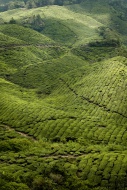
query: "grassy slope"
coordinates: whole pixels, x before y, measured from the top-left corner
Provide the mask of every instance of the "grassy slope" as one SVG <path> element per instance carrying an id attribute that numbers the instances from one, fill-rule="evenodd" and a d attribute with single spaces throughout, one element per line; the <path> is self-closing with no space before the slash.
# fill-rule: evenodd
<path id="1" fill-rule="evenodd" d="M 4 93 L 2 93 L 3 115 L 0 116 L 4 123 L 12 126 L 36 136 L 38 139 L 38 135 L 43 137 L 52 138 L 57 135 L 61 137 L 72 135 L 78 137 L 86 137 L 84 130 L 91 130 L 91 128 L 95 128 L 96 132 L 102 130 L 104 133 L 103 125 L 105 128 L 105 134 L 111 126 L 118 127 L 119 125 L 126 129 L 127 116 L 126 109 L 126 71 L 126 66 L 120 62 L 127 60 L 124 58 L 115 58 L 100 64 L 100 62 L 92 66 L 77 58 L 74 65 L 73 61 L 73 73 L 72 71 L 71 56 L 69 63 L 58 68 L 58 64 L 66 62 L 66 58 L 69 59 L 69 57 L 65 57 L 61 60 L 57 60 L 52 63 L 46 64 L 32 65 L 25 70 L 16 72 L 10 76 L 10 79 L 21 86 L 33 89 L 33 92 L 29 93 L 24 98 L 24 92 L 19 88 L 15 90 L 11 87 L 12 83 L 3 85 L 3 81 L 2 84 Z M 10 108 L 10 112 L 12 115 L 11 119 L 9 113 L 8 118 L 5 111 L 7 109 L 6 102 L 8 98 L 5 94 L 13 99 L 8 105 Z M 25 114 L 22 114 L 21 121 L 18 117 L 18 112 L 19 114 L 23 108 Z M 35 128 L 31 133 L 31 129 L 27 130 L 27 126 L 29 129 L 29 121 L 31 124 L 31 128 Z M 81 127 L 80 130 L 76 129 L 77 123 Z M 104 139 L 108 142 L 109 136 Z M 58 131 L 61 125 L 62 131 Z M 53 129 L 54 133 L 48 132 Z M 93 141 L 99 140 L 94 137 Z M 48 120 L 53 125 L 48 124 Z M 50 130 L 45 130 L 48 126 Z M 28 101 L 23 99 L 27 97 Z M 34 113 L 30 114 L 33 109 Z M 43 112 L 43 104 L 45 108 Z M 66 126 L 62 128 L 63 124 Z M 62 74 L 66 72 L 68 74 Z M 40 101 L 41 105 L 38 105 Z M 59 122 L 59 128 L 57 126 Z M 20 102 L 21 108 L 19 105 Z M 101 140 L 102 136 L 100 136 Z M 113 142 L 115 142 L 114 138 Z M 126 137 L 126 130 L 125 135 Z"/>
<path id="2" fill-rule="evenodd" d="M 127 43 L 126 40 L 127 32 L 126 27 L 127 29 L 126 16 L 126 9 L 127 3 L 125 0 L 123 4 L 120 2 L 114 3 L 114 4 L 107 0 L 103 1 L 103 2 L 100 0 L 95 1 L 91 0 L 87 0 L 80 5 L 78 5 L 68 6 L 69 10 L 73 11 L 77 13 L 82 13 L 83 15 L 85 11 L 85 14 L 91 17 L 103 25 L 108 27 L 112 30 L 115 30 L 120 37 L 123 43 L 125 44 Z M 122 14 L 122 18 L 121 16 Z"/>
<path id="3" fill-rule="evenodd" d="M 1 47 L 0 56 L 1 60 L 0 69 L 1 73 L 0 86 L 1 90 L 0 97 L 0 119 L 2 124 L 0 129 L 1 133 L 1 141 L 0 146 L 1 152 L 0 156 L 1 164 L 1 179 L 0 184 L 3 189 L 9 190 L 9 188 L 24 189 L 36 189 L 36 186 L 40 187 L 45 186 L 46 189 L 82 189 L 86 188 L 91 189 L 123 189 L 126 185 L 126 175 L 127 115 L 127 100 L 126 96 L 127 76 L 127 58 L 123 56 L 118 56 L 119 46 L 111 58 L 109 50 L 104 46 L 101 55 L 102 61 L 98 60 L 100 49 L 89 55 L 87 61 L 82 57 L 75 55 L 66 47 L 57 44 L 58 42 L 62 44 L 63 39 L 52 36 L 51 28 L 48 24 L 52 21 L 59 24 L 53 27 L 63 26 L 63 30 L 67 28 L 66 33 L 72 37 L 67 45 L 72 45 L 77 48 L 77 45 L 86 43 L 96 38 L 101 39 L 96 29 L 103 24 L 97 19 L 97 15 L 91 13 L 88 6 L 87 11 L 80 13 L 82 8 L 78 6 L 68 7 L 60 7 L 54 6 L 28 10 L 14 10 L 7 12 L 1 13 L 2 17 L 9 20 L 12 16 L 17 19 L 32 14 L 38 14 L 38 10 L 42 14 L 43 18 L 47 19 L 47 26 L 43 32 L 56 41 L 57 43 L 43 35 L 17 25 L 4 25 L 0 27 L 2 38 L 2 45 L 13 44 L 21 44 L 16 46 Z M 107 14 L 108 6 L 101 12 L 107 24 Z M 53 44 L 54 47 L 37 47 L 37 43 L 48 44 Z M 76 42 L 72 33 L 76 34 L 77 41 Z M 62 141 L 58 143 L 53 143 L 49 141 Z M 29 47 L 21 45 L 30 43 Z M 26 137 L 22 137 L 23 134 L 16 132 L 23 132 Z M 35 138 L 37 141 L 32 141 L 31 137 Z M 98 57 L 94 58 L 95 52 Z M 17 131 L 11 130 L 11 127 Z M 73 140 L 68 142 L 69 139 Z"/>
<path id="4" fill-rule="evenodd" d="M 27 28 L 25 28 L 21 26 L 16 25 L 14 24 L 15 25 L 9 24 L 11 25 L 6 24 L 8 25 L 1 25 L 0 28 L 0 32 L 3 33 L 3 34 L 13 38 L 16 38 L 23 41 L 24 43 L 24 40 L 26 44 L 49 44 L 53 43 L 53 41 L 45 36 L 37 32 Z"/>
<path id="5" fill-rule="evenodd" d="M 122 20 L 120 17 L 121 12 L 123 12 L 123 16 L 125 14 L 122 6 L 119 11 L 115 6 L 111 6 L 107 1 L 102 2 L 101 0 L 95 1 L 90 0 L 92 1 L 86 1 L 80 5 L 75 5 L 64 7 L 54 6 L 50 6 L 41 8 L 29 9 L 31 10 L 21 9 L 13 10 L 1 13 L 1 19 L 2 17 L 5 21 L 9 21 L 12 16 L 15 20 L 20 20 L 25 19 L 29 16 L 36 15 L 39 13 L 42 18 L 43 18 L 45 23 L 45 27 L 43 31 L 41 32 L 43 33 L 49 37 L 59 42 L 69 45 L 75 44 L 76 46 L 81 44 L 85 44 L 93 40 L 100 39 L 102 38 L 98 35 L 98 27 L 104 26 L 108 27 L 112 30 L 116 30 L 115 31 L 124 43 L 126 43 L 126 37 L 127 33 L 126 28 L 126 14 Z"/>
<path id="6" fill-rule="evenodd" d="M 0 32 L 1 46 L 4 45 L 15 44 L 19 45 L 18 44 L 24 43 L 22 41 L 17 39 L 13 37 L 11 37 L 2 33 L 3 32 Z"/>
<path id="7" fill-rule="evenodd" d="M 76 13 L 70 10 L 66 7 L 53 6 L 49 6 L 49 7 L 38 8 L 30 10 L 23 10 L 21 9 L 9 11 L 2 13 L 1 12 L 1 17 L 6 21 L 8 21 L 10 18 L 12 14 L 13 16 L 13 18 L 19 20 L 17 19 L 22 19 L 26 17 L 27 16 L 35 15 L 39 13 L 42 18 L 43 18 L 45 22 L 47 27 L 44 29 L 43 33 L 53 38 L 53 37 L 56 39 L 52 34 L 53 34 L 55 29 L 54 27 L 56 26 L 57 30 L 59 30 L 58 35 L 58 40 L 60 37 L 60 41 L 64 42 L 64 39 L 61 39 L 61 33 L 69 36 L 67 37 L 72 39 L 69 41 L 72 43 L 74 43 L 76 39 L 77 43 L 78 44 L 85 43 L 93 39 L 96 39 L 98 36 L 96 29 L 100 26 L 102 25 L 102 24 L 89 16 L 86 15 L 88 14 L 84 14 Z M 53 27 L 50 26 L 50 25 L 54 20 L 55 23 Z M 68 39 L 63 43 L 67 42 Z M 59 26 L 60 24 L 60 28 Z M 62 28 L 62 32 L 61 31 Z M 70 33 L 69 31 L 70 29 Z M 60 36 L 59 34 L 60 32 Z"/>

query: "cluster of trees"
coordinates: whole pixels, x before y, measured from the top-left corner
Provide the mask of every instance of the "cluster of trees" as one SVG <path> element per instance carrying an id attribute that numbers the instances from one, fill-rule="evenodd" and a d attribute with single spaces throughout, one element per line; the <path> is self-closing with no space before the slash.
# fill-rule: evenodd
<path id="1" fill-rule="evenodd" d="M 30 17 L 28 17 L 25 21 L 25 19 L 21 22 L 17 22 L 13 17 L 10 19 L 9 24 L 20 24 L 26 27 L 31 28 L 39 32 L 43 30 L 45 25 L 44 21 L 43 20 L 39 14 L 38 15 L 34 15 Z"/>
<path id="2" fill-rule="evenodd" d="M 32 8 L 41 7 L 49 5 L 57 5 L 61 6 L 65 5 L 81 3 L 84 0 L 8 0 L 7 3 L 4 3 L 4 0 L 1 4 L 0 2 L 0 12 L 9 10 L 19 8 L 26 8 L 30 9 Z M 107 1 L 111 7 L 112 5 L 116 11 L 118 11 L 122 10 L 122 12 L 120 12 L 120 18 L 125 19 L 126 19 L 126 9 L 127 9 L 125 5 L 126 3 L 126 1 L 124 0 L 120 2 L 119 0 L 107 0 Z"/>
<path id="3" fill-rule="evenodd" d="M 32 8 L 41 7 L 49 5 L 58 5 L 60 6 L 79 3 L 83 0 L 12 0 L 5 4 L 1 4 L 0 7 L 0 12 L 9 10 L 19 8 L 26 8 L 30 9 Z"/>
<path id="4" fill-rule="evenodd" d="M 28 18 L 21 23 L 23 26 L 28 27 L 40 32 L 41 31 L 44 29 L 45 24 L 43 20 L 39 14 L 38 15 L 34 15 Z"/>
<path id="5" fill-rule="evenodd" d="M 50 5 L 57 5 L 61 6 L 66 5 L 79 3 L 82 1 L 80 0 L 29 0 L 26 2 L 27 8 L 29 8 L 40 7 Z"/>
<path id="6" fill-rule="evenodd" d="M 23 1 L 12 1 L 14 0 L 10 1 L 7 3 L 0 4 L 0 12 L 4 12 L 5 11 L 14 9 L 19 8 L 25 8 L 26 6 L 25 2 Z"/>

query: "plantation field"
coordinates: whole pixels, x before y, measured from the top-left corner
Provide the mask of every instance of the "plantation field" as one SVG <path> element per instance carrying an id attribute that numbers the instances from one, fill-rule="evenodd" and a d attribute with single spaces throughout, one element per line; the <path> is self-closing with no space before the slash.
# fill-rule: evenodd
<path id="1" fill-rule="evenodd" d="M 24 20 L 31 17 L 33 15 L 37 15 L 39 14 L 43 20 L 45 24 L 45 26 L 42 32 L 44 34 L 57 42 L 68 45 L 78 46 L 78 45 L 90 43 L 88 42 L 98 39 L 102 39 L 100 35 L 98 33 L 98 29 L 101 27 L 107 27 L 116 32 L 121 39 L 123 43 L 126 43 L 127 30 L 126 29 L 127 25 L 126 22 L 126 18 L 124 18 L 126 15 L 125 10 L 121 7 L 120 7 L 118 12 L 117 7 L 116 7 L 107 3 L 107 1 L 103 2 L 98 1 L 94 2 L 90 1 L 86 1 L 80 5 L 62 6 L 56 6 L 58 5 L 35 8 L 27 10 L 28 9 L 16 9 L 8 11 L 2 12 L 0 13 L 0 17 L 6 22 L 10 21 L 11 18 L 14 18 L 19 23 Z M 121 19 L 120 15 L 123 10 L 123 18 Z"/>
<path id="2" fill-rule="evenodd" d="M 45 36 L 37 32 L 27 28 L 17 25 L 11 25 L 7 24 L 5 25 L 1 25 L 0 28 L 0 32 L 5 35 L 6 35 L 11 38 L 17 38 L 14 40 L 20 40 L 20 45 L 21 43 L 21 39 L 23 43 L 30 44 L 50 44 L 52 43 L 53 45 L 53 41 Z"/>
<path id="3" fill-rule="evenodd" d="M 118 145 L 108 145 L 106 148 L 104 145 L 100 147 L 99 145 L 89 145 L 89 147 L 87 143 L 76 142 L 56 143 L 45 142 L 43 141 L 38 142 L 33 139 L 27 138 L 17 133 L 13 130 L 8 128 L 1 125 L 0 127 L 1 141 L 0 145 L 1 151 L 0 155 L 1 167 L 1 180 L 0 182 L 2 190 L 5 186 L 6 189 L 13 188 L 29 190 L 28 186 L 29 187 L 35 189 L 37 186 L 41 188 L 45 185 L 45 189 L 53 189 L 51 188 L 60 189 L 70 189 L 74 188 L 87 189 L 126 189 L 126 166 L 127 160 L 126 155 L 127 151 L 122 146 Z M 100 188 L 94 188 L 98 186 Z M 73 181 L 73 183 L 69 182 Z"/>
<path id="4" fill-rule="evenodd" d="M 21 20 L 31 16 L 32 15 L 36 15 L 39 13 L 40 15 L 43 19 L 45 23 L 45 27 L 43 31 L 41 32 L 43 33 L 47 36 L 48 36 L 57 41 L 68 45 L 71 45 L 76 42 L 77 45 L 80 44 L 88 42 L 94 39 L 99 38 L 97 31 L 96 31 L 98 27 L 102 26 L 102 24 L 89 16 L 86 15 L 88 14 L 84 14 L 76 13 L 70 10 L 66 7 L 52 6 L 47 7 L 39 8 L 27 10 L 25 9 L 21 9 L 13 10 L 1 13 L 0 12 L 1 19 L 2 17 L 4 21 L 9 21 L 12 16 L 15 20 Z"/>
<path id="5" fill-rule="evenodd" d="M 30 134 L 40 139 L 41 137 L 52 138 L 58 136 L 62 138 L 70 136 L 87 138 L 100 143 L 104 140 L 107 144 L 111 138 L 112 143 L 116 142 L 126 144 L 126 125 L 127 121 L 126 104 L 126 80 L 125 80 L 127 71 L 126 69 L 125 58 L 118 57 L 102 62 L 100 67 L 100 62 L 93 65 L 91 65 L 77 58 L 76 61 L 80 61 L 80 65 L 78 65 L 78 71 L 76 63 L 73 62 L 73 71 L 71 71 L 72 66 L 70 60 L 68 65 L 64 64 L 64 67 L 58 69 L 59 59 L 54 60 L 53 65 L 49 64 L 30 65 L 27 69 L 26 75 L 24 78 L 24 70 L 16 72 L 9 77 L 15 83 L 20 84 L 20 87 L 13 84 L 2 79 L 1 83 L 3 91 L 1 98 L 3 110 L 2 110 L 1 118 L 4 124 L 10 125 Z M 25 89 L 22 87 L 33 88 L 25 93 Z M 62 64 L 69 57 L 62 58 Z M 120 133 L 118 140 L 114 135 Z M 52 73 L 55 72 L 55 75 L 48 75 L 48 72 Z M 11 100 L 13 101 L 7 101 L 9 95 Z M 121 137 L 125 140 L 121 142 Z M 66 70 L 67 74 L 63 74 Z M 119 129 L 119 125 L 121 126 L 121 130 Z M 33 79 L 35 83 L 32 83 Z M 36 87 L 38 83 L 38 89 Z M 9 117 L 11 113 L 12 117 Z M 77 123 L 79 127 L 77 129 Z"/>
<path id="6" fill-rule="evenodd" d="M 100 1 L 93 2 L 86 1 L 86 3 L 66 6 L 49 6 L 30 9 L 17 9 L 0 13 L 0 17 L 6 22 L 10 21 L 12 17 L 16 20 L 16 24 L 6 23 L 0 25 L 0 186 L 1 190 L 39 190 L 43 189 L 48 190 L 107 190 L 127 190 L 127 184 L 126 179 L 127 177 L 127 95 L 127 54 L 126 41 L 123 43 L 124 38 L 126 38 L 126 29 L 122 34 L 122 31 L 116 29 L 113 18 L 117 20 L 121 18 L 118 13 L 113 11 L 118 9 L 105 1 L 100 4 Z M 23 26 L 22 21 L 33 16 L 31 15 L 40 15 L 44 22 L 44 29 L 41 31 L 36 31 L 31 28 Z M 121 27 L 126 26 L 121 19 Z M 97 12 L 103 7 L 100 13 Z"/>

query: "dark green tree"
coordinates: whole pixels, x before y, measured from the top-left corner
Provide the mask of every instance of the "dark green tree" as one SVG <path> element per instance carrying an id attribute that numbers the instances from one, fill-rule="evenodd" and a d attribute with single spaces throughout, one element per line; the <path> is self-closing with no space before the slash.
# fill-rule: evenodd
<path id="1" fill-rule="evenodd" d="M 12 17 L 10 21 L 8 22 L 11 24 L 16 24 L 16 20 Z"/>

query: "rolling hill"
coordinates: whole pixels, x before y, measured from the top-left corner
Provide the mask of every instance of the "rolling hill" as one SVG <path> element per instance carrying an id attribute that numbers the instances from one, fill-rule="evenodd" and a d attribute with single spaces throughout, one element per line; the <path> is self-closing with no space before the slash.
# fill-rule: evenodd
<path id="1" fill-rule="evenodd" d="M 126 41 L 127 37 L 126 24 L 126 1 L 120 4 L 118 1 L 113 1 L 87 0 L 79 4 L 60 6 L 55 5 L 28 9 L 17 9 L 1 12 L 0 17 L 5 22 L 0 25 L 0 135 L 0 184 L 1 190 L 48 190 L 52 189 L 59 190 L 76 189 L 83 190 L 123 190 L 127 189 L 126 179 L 127 175 L 127 91 L 127 54 Z M 45 27 L 41 31 L 33 30 L 31 26 L 33 15 L 40 15 Z M 9 22 L 13 18 L 15 23 Z"/>

